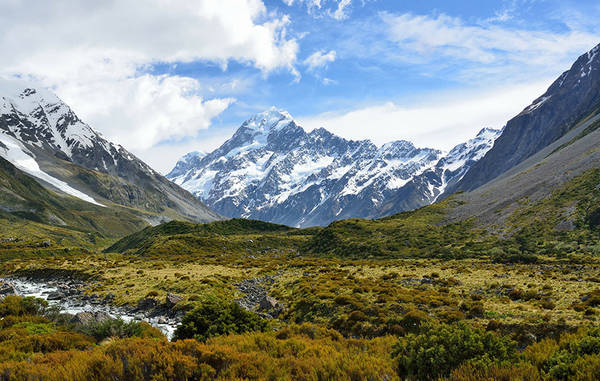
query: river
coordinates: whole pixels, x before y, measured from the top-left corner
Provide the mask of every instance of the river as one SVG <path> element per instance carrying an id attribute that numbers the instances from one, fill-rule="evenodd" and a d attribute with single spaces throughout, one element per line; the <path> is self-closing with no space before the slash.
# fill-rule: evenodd
<path id="1" fill-rule="evenodd" d="M 50 305 L 56 305 L 60 307 L 62 311 L 74 315 L 80 312 L 104 312 L 115 318 L 119 318 L 127 322 L 134 320 L 140 320 L 145 321 L 159 329 L 170 339 L 172 338 L 178 322 L 171 320 L 164 323 L 164 317 L 146 317 L 139 313 L 134 313 L 126 308 L 103 303 L 91 303 L 83 301 L 76 297 L 66 297 L 59 300 L 48 300 L 48 296 L 52 293 L 59 291 L 58 287 L 52 285 L 41 281 L 32 281 L 19 278 L 10 278 L 6 279 L 0 279 L 12 284 L 17 294 L 24 297 L 31 296 L 47 300 Z"/>

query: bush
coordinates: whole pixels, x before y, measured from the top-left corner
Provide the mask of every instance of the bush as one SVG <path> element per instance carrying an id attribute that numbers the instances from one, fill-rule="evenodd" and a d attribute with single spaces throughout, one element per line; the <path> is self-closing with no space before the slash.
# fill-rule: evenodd
<path id="1" fill-rule="evenodd" d="M 429 320 L 429 316 L 425 312 L 418 310 L 410 310 L 402 317 L 401 322 L 402 327 L 407 331 L 413 332 L 417 332 L 421 326 L 423 324 Z"/>
<path id="2" fill-rule="evenodd" d="M 267 327 L 267 322 L 255 314 L 247 311 L 235 303 L 225 303 L 211 300 L 186 314 L 183 319 L 181 324 L 174 333 L 174 340 L 194 338 L 200 341 L 204 341 L 211 337 L 232 333 L 241 333 L 255 331 L 265 331 Z"/>
<path id="3" fill-rule="evenodd" d="M 76 331 L 95 338 L 98 342 L 110 337 L 125 338 L 133 337 L 148 338 L 165 338 L 161 331 L 145 322 L 138 322 L 136 321 L 126 322 L 120 319 L 111 319 L 102 322 L 77 326 Z"/>
<path id="4" fill-rule="evenodd" d="M 397 370 L 400 377 L 419 380 L 430 379 L 435 379 L 448 376 L 452 370 L 466 363 L 481 365 L 490 365 L 500 361 L 515 359 L 516 355 L 515 343 L 509 339 L 483 330 L 460 323 L 455 325 L 436 325 L 430 324 L 423 326 L 423 333 L 417 335 L 411 334 L 402 339 L 395 345 L 393 354 L 397 363 Z"/>
<path id="5" fill-rule="evenodd" d="M 33 315 L 42 315 L 46 309 L 48 305 L 47 301 L 39 298 L 29 297 L 7 296 L 0 301 L 0 317 L 5 317 L 10 315 L 14 316 Z"/>

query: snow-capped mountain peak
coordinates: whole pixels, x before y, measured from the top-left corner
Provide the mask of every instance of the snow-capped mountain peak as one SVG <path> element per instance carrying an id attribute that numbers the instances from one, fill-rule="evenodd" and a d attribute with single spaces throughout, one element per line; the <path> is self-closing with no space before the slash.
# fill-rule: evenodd
<path id="1" fill-rule="evenodd" d="M 281 129 L 294 120 L 287 111 L 278 109 L 273 107 L 266 111 L 255 115 L 243 123 L 241 128 L 247 128 L 260 133 L 270 133 L 271 131 Z"/>
<path id="2" fill-rule="evenodd" d="M 32 86 L 20 81 L 0 80 L 0 155 L 21 170 L 38 179 L 43 185 L 79 198 L 90 203 L 104 204 L 105 200 L 153 213 L 152 221 L 157 222 L 163 218 L 161 214 L 168 209 L 182 218 L 197 221 L 206 221 L 221 218 L 217 214 L 208 209 L 190 194 L 163 177 L 121 146 L 110 142 L 77 117 L 71 108 L 50 91 Z"/>
<path id="3" fill-rule="evenodd" d="M 18 82 L 2 80 L 0 84 L 0 91 L 2 103 L 0 105 L 0 114 L 6 114 L 17 113 L 25 117 L 39 128 L 34 130 L 25 126 L 8 126 L 5 132 L 9 133 L 21 140 L 25 140 L 40 147 L 44 144 L 48 144 L 64 153 L 68 157 L 72 157 L 72 148 L 77 147 L 91 147 L 98 134 L 85 124 L 79 120 L 70 108 L 55 95 L 49 91 L 41 89 L 34 89 L 30 87 L 18 88 Z"/>
<path id="4" fill-rule="evenodd" d="M 404 140 L 393 141 L 378 147 L 370 141 L 352 141 L 337 136 L 321 127 L 308 133 L 295 122 L 289 113 L 274 107 L 247 119 L 228 141 L 213 152 L 201 157 L 192 153 L 183 157 L 167 177 L 191 192 L 225 216 L 254 218 L 296 226 L 321 225 L 337 219 L 352 217 L 373 217 L 422 206 L 437 198 L 446 186 L 463 176 L 475 157 L 482 156 L 491 145 L 489 140 L 496 136 L 494 130 L 484 129 L 472 140 L 451 151 L 453 156 L 447 157 L 440 150 L 416 147 L 411 142 Z M 404 193 L 409 193 L 394 208 L 384 207 L 389 199 Z"/>

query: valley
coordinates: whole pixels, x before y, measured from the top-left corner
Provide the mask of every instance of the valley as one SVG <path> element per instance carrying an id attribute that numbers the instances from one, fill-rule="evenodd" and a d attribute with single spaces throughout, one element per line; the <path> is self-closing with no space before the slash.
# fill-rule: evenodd
<path id="1" fill-rule="evenodd" d="M 318 50 L 300 60 L 298 44 L 321 39 L 307 32 L 286 41 L 290 18 L 263 1 L 228 3 L 227 16 L 250 11 L 251 18 L 235 18 L 235 41 L 207 58 L 168 40 L 143 38 L 143 45 L 158 51 L 117 54 L 124 39 L 111 43 L 109 57 L 100 54 L 76 70 L 78 55 L 65 55 L 56 65 L 78 81 L 67 88 L 43 75 L 11 73 L 0 62 L 0 380 L 104 380 L 365 381 L 531 381 L 600 379 L 600 44 L 582 54 L 552 82 L 545 92 L 498 128 L 464 126 L 469 119 L 461 102 L 425 107 L 411 81 L 433 85 L 442 96 L 463 94 L 452 87 L 464 80 L 466 59 L 454 61 L 459 51 L 479 61 L 479 74 L 468 81 L 482 83 L 498 69 L 496 55 L 504 48 L 493 36 L 515 16 L 509 11 L 477 21 L 475 26 L 438 12 L 435 18 L 379 11 L 364 24 L 348 24 L 366 34 L 374 32 L 371 23 L 426 23 L 402 38 L 407 26 L 392 28 L 396 37 L 383 65 L 363 61 L 359 54 L 381 55 L 383 34 L 364 52 L 348 41 L 336 51 Z M 154 29 L 172 18 L 211 33 L 205 41 L 183 31 L 176 34 L 213 49 L 231 36 L 220 30 L 220 8 L 202 0 L 181 11 L 174 1 L 147 22 Z M 580 33 L 542 43 L 549 33 L 534 33 L 531 44 L 521 28 L 511 38 L 527 56 L 511 74 L 518 83 L 524 61 L 547 64 L 547 50 L 556 55 L 590 34 Z M 278 7 L 301 7 L 326 27 L 344 21 L 357 2 L 282 2 Z M 466 102 L 477 120 L 495 120 L 526 86 L 518 86 L 511 92 Z M 80 118 L 53 90 L 82 107 L 105 130 L 128 141 L 132 151 L 111 140 Z M 339 82 L 322 74 L 339 59 L 369 79 Z M 126 19 L 127 29 L 160 5 L 151 3 L 141 11 L 109 13 L 116 23 Z M 266 106 L 277 88 L 276 101 L 309 111 L 298 120 L 282 108 Z M 430 53 L 441 61 L 422 72 L 420 60 Z M 431 69 L 449 64 L 462 67 L 454 76 Z M 367 131 L 368 139 L 339 136 L 340 122 L 348 134 Z M 78 54 L 95 51 L 98 38 L 84 44 Z M 396 94 L 382 106 L 372 105 L 380 94 Z M 417 144 L 399 137 L 403 133 L 420 142 L 427 135 L 433 144 Z M 104 69 L 83 81 L 80 76 L 99 64 Z M 478 35 L 494 49 L 466 49 L 479 42 Z M 412 43 L 423 28 L 429 43 Z M 316 127 L 315 118 L 322 118 L 334 128 Z M 418 106 L 397 106 L 409 96 Z M 94 91 L 81 91 L 82 83 L 94 83 Z M 259 38 L 248 43 L 245 38 L 258 30 Z M 221 78 L 229 70 L 237 71 L 235 78 Z M 407 78 L 391 81 L 381 73 Z M 405 92 L 390 91 L 385 81 Z M 165 175 L 150 167 L 157 163 Z"/>

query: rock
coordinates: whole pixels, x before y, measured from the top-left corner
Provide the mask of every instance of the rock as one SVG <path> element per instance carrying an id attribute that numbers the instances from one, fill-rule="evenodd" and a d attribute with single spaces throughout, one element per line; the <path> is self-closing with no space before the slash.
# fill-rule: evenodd
<path id="1" fill-rule="evenodd" d="M 110 315 L 106 313 L 101 311 L 94 312 L 90 312 L 84 311 L 86 312 L 80 312 L 75 315 L 71 321 L 73 323 L 83 325 L 87 325 L 105 322 L 112 319 Z"/>
<path id="2" fill-rule="evenodd" d="M 555 227 L 556 230 L 559 231 L 571 231 L 575 230 L 575 226 L 572 220 L 562 220 L 562 221 L 558 223 Z"/>
<path id="3" fill-rule="evenodd" d="M 158 299 L 148 297 L 150 298 L 145 298 L 138 301 L 137 308 L 135 309 L 143 311 L 151 309 L 156 307 L 159 303 Z"/>
<path id="4" fill-rule="evenodd" d="M 278 301 L 274 298 L 267 295 L 264 295 L 260 301 L 259 304 L 259 310 L 264 311 L 269 311 L 278 308 L 280 305 Z"/>
<path id="5" fill-rule="evenodd" d="M 49 247 L 51 246 L 51 242 L 47 240 L 46 240 L 42 242 L 41 246 L 44 247 Z"/>
<path id="6" fill-rule="evenodd" d="M 159 316 L 161 317 L 158 317 L 157 322 L 159 324 L 166 324 L 168 323 L 167 319 L 163 316 Z"/>
<path id="7" fill-rule="evenodd" d="M 586 302 L 590 297 L 590 295 L 588 294 L 584 295 L 581 298 L 581 302 Z"/>
<path id="8" fill-rule="evenodd" d="M 184 298 L 178 295 L 170 293 L 167 293 L 165 303 L 168 308 L 173 308 L 177 303 L 181 302 Z"/>
<path id="9" fill-rule="evenodd" d="M 10 283 L 5 282 L 0 285 L 0 296 L 2 297 L 11 295 L 15 295 L 17 294 L 15 289 L 13 285 Z"/>
<path id="10" fill-rule="evenodd" d="M 64 297 L 63 293 L 58 291 L 54 291 L 56 292 L 50 292 L 47 297 L 47 300 L 50 301 L 54 301 L 63 299 Z"/>

